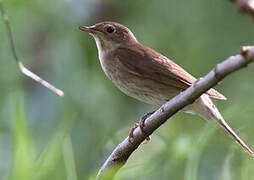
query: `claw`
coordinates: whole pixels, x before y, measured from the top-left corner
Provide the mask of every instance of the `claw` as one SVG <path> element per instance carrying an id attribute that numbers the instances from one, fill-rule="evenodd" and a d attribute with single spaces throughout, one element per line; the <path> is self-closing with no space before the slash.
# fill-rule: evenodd
<path id="1" fill-rule="evenodd" d="M 134 139 L 133 138 L 133 134 L 134 130 L 140 125 L 137 123 L 135 123 L 130 132 L 128 137 L 130 138 L 128 138 L 130 143 L 133 143 Z"/>
<path id="2" fill-rule="evenodd" d="M 149 137 L 146 137 L 145 142 L 144 140 L 143 144 L 148 144 L 150 142 L 151 138 L 151 136 L 147 136 Z"/>
<path id="3" fill-rule="evenodd" d="M 138 123 L 137 123 L 133 126 L 130 132 L 128 137 L 129 137 L 128 139 L 130 143 L 133 143 L 134 140 L 133 137 L 134 130 L 139 126 L 141 131 L 142 131 L 143 134 L 144 132 L 145 120 L 155 112 L 155 109 L 154 111 L 146 113 L 141 119 L 138 125 Z M 152 137 L 148 136 L 143 144 L 147 144 L 151 139 L 151 138 Z"/>
<path id="4" fill-rule="evenodd" d="M 140 128 L 142 132 L 144 132 L 145 120 L 155 112 L 156 110 L 149 112 L 144 115 L 141 119 L 139 123 Z"/>

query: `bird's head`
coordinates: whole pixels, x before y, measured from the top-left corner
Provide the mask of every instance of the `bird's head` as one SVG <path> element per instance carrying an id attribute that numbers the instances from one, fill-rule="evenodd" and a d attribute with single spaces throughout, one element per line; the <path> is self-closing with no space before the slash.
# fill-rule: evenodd
<path id="1" fill-rule="evenodd" d="M 125 26 L 118 23 L 112 22 L 102 22 L 91 26 L 80 26 L 79 29 L 88 33 L 93 36 L 96 42 L 98 50 L 103 50 L 101 51 L 107 50 L 111 50 L 120 46 L 121 45 L 128 45 L 134 43 L 138 42 L 137 41 L 135 37 L 131 31 L 126 27 Z"/>

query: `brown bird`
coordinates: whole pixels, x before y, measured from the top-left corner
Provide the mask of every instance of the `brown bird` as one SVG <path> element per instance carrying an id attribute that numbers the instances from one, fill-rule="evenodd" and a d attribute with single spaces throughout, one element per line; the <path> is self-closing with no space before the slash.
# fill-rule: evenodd
<path id="1" fill-rule="evenodd" d="M 154 50 L 139 43 L 133 33 L 126 27 L 118 23 L 112 22 L 102 22 L 91 26 L 80 26 L 79 29 L 88 33 L 94 37 L 98 49 L 99 59 L 103 70 L 109 79 L 122 91 L 126 94 L 139 100 L 152 105 L 161 106 L 169 100 L 192 85 L 197 79 L 178 65 L 168 58 L 159 53 Z M 185 112 L 197 114 L 206 120 L 215 123 L 242 146 L 252 157 L 254 154 L 250 149 L 237 135 L 229 126 L 225 121 L 220 113 L 210 98 L 220 99 L 224 100 L 227 98 L 214 89 L 210 89 L 192 104 L 184 108 L 183 111 Z"/>

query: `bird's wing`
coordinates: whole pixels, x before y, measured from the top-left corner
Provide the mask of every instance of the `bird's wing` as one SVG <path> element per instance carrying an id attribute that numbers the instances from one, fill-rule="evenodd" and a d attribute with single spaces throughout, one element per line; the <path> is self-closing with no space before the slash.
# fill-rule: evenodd
<path id="1" fill-rule="evenodd" d="M 140 44 L 134 46 L 120 47 L 114 51 L 118 57 L 118 60 L 123 64 L 130 73 L 160 82 L 165 84 L 179 89 L 179 91 L 183 91 L 196 81 L 196 78 L 194 77 L 178 65 L 166 57 L 151 49 Z M 226 100 L 226 97 L 214 89 L 211 89 L 206 92 L 209 96 L 213 98 Z"/>

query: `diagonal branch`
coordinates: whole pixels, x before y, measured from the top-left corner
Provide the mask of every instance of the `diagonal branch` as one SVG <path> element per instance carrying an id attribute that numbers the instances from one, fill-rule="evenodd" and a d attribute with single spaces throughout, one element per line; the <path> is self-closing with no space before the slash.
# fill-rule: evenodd
<path id="1" fill-rule="evenodd" d="M 40 77 L 32 72 L 23 65 L 22 61 L 20 61 L 17 55 L 16 51 L 13 37 L 10 24 L 7 16 L 4 9 L 3 5 L 2 0 L 0 0 L 0 9 L 3 20 L 6 27 L 8 37 L 10 42 L 10 46 L 12 54 L 21 72 L 25 75 L 31 78 L 37 82 L 41 84 L 55 93 L 60 96 L 63 96 L 64 94 L 64 92 L 59 89 L 58 89 L 51 84 L 44 80 Z"/>
<path id="2" fill-rule="evenodd" d="M 99 171 L 97 175 L 97 180 L 106 179 L 113 179 L 118 170 L 125 164 L 130 156 L 138 147 L 145 139 L 149 135 L 150 135 L 164 123 L 173 115 L 184 107 L 194 102 L 198 98 L 205 92 L 214 86 L 221 81 L 225 77 L 233 72 L 245 67 L 250 63 L 254 61 L 254 46 L 245 46 L 241 48 L 241 54 L 236 55 L 230 57 L 218 65 L 211 71 L 207 75 L 200 79 L 196 82 L 190 87 L 183 92 L 172 99 L 160 107 L 157 111 L 147 118 L 145 122 L 144 131 L 146 134 L 142 133 L 139 127 L 135 129 L 133 133 L 133 137 L 130 142 L 128 137 L 117 146 L 102 166 Z"/>

